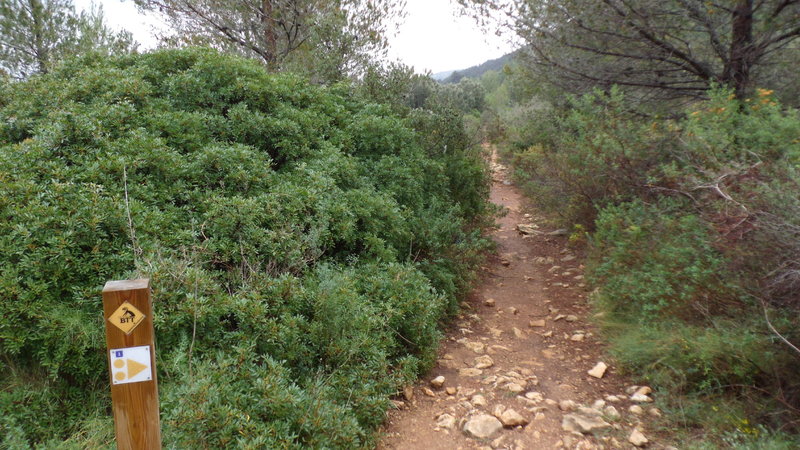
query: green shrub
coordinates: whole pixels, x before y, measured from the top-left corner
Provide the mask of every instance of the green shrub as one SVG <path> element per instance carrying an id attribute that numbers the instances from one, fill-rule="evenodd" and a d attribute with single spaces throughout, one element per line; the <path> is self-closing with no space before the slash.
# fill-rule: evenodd
<path id="1" fill-rule="evenodd" d="M 532 141 L 514 152 L 515 165 L 519 170 L 518 177 L 533 200 L 548 213 L 559 218 L 563 225 L 579 224 L 592 230 L 599 209 L 607 205 L 629 200 L 645 194 L 660 166 L 669 160 L 672 135 L 642 122 L 628 111 L 622 94 L 614 89 L 608 94 L 598 93 L 571 100 L 570 110 L 560 113 L 545 109 L 535 114 L 537 130 L 528 132 Z"/>
<path id="2" fill-rule="evenodd" d="M 69 62 L 50 74 L 5 86 L 0 93 L 0 232 L 0 356 L 12 370 L 0 373 L 0 433 L 9 445 L 107 446 L 109 411 L 100 291 L 106 280 L 148 276 L 152 282 L 165 445 L 181 447 L 242 447 L 353 448 L 369 446 L 393 394 L 432 363 L 441 321 L 452 311 L 485 243 L 478 230 L 487 215 L 485 170 L 470 148 L 455 147 L 447 154 L 430 153 L 408 119 L 389 107 L 357 99 L 346 87 L 319 88 L 290 75 L 269 75 L 256 63 L 202 49 L 185 49 L 116 58 L 91 57 Z M 446 119 L 432 118 L 428 129 L 456 125 Z"/>
<path id="3" fill-rule="evenodd" d="M 617 358 L 634 371 L 644 373 L 656 384 L 682 390 L 705 390 L 731 384 L 751 384 L 767 373 L 774 353 L 768 338 L 758 331 L 758 320 L 742 321 L 741 317 L 750 307 L 738 292 L 725 284 L 724 259 L 711 245 L 712 239 L 708 226 L 699 217 L 682 212 L 682 201 L 664 200 L 660 204 L 648 205 L 638 201 L 605 208 L 598 217 L 596 233 L 592 234 L 590 280 L 601 288 L 594 298 L 597 307 L 609 317 L 607 328 Z"/>
<path id="4" fill-rule="evenodd" d="M 710 244 L 709 230 L 699 217 L 681 212 L 681 202 L 668 200 L 651 206 L 638 200 L 604 208 L 596 221 L 597 231 L 591 236 L 592 262 L 589 279 L 595 284 L 603 286 L 604 310 L 640 320 L 653 319 L 662 316 L 692 316 L 694 305 L 711 303 L 727 294 L 716 275 L 721 270 L 723 261 Z"/>

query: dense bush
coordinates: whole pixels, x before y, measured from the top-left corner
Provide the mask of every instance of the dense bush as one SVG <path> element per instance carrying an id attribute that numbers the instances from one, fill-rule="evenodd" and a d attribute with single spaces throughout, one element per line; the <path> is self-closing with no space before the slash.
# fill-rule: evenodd
<path id="1" fill-rule="evenodd" d="M 648 205 L 639 200 L 605 207 L 596 223 L 598 231 L 592 235 L 593 256 L 597 257 L 592 272 L 595 282 L 603 285 L 603 290 L 614 294 L 613 301 L 606 308 L 617 315 L 644 319 L 661 316 L 687 317 L 693 314 L 692 307 L 695 302 L 709 303 L 707 296 L 713 291 L 725 295 L 716 277 L 722 266 L 720 258 L 711 246 L 707 227 L 696 215 L 680 213 L 680 203 L 667 199 L 653 205 Z"/>
<path id="2" fill-rule="evenodd" d="M 606 325 L 617 357 L 629 368 L 646 374 L 659 385 L 688 390 L 708 390 L 731 384 L 748 385 L 769 372 L 774 352 L 769 336 L 759 330 L 760 323 L 749 316 L 749 306 L 728 283 L 733 280 L 725 274 L 724 257 L 712 247 L 713 230 L 698 216 L 684 211 L 685 203 L 677 199 L 661 199 L 657 204 L 647 205 L 638 200 L 604 208 L 597 221 L 597 231 L 591 238 L 592 248 L 591 281 L 601 288 L 595 296 L 596 306 L 611 319 Z"/>
<path id="3" fill-rule="evenodd" d="M 484 243 L 477 230 L 486 211 L 486 176 L 480 160 L 454 127 L 444 132 L 456 134 L 447 153 L 437 153 L 413 130 L 422 126 L 417 117 L 359 99 L 348 86 L 317 88 L 289 75 L 271 76 L 255 63 L 193 48 L 112 59 L 86 58 L 68 63 L 52 73 L 23 83 L 4 84 L 0 93 L 0 356 L 8 367 L 0 376 L 0 432 L 7 445 L 56 445 L 63 440 L 79 446 L 103 445 L 111 434 L 100 290 L 105 280 L 144 276 L 152 278 L 165 444 L 180 447 L 360 447 L 369 444 L 393 393 L 432 362 L 441 320 L 452 310 Z M 431 114 L 423 126 L 432 133 L 450 123 Z"/>
<path id="4" fill-rule="evenodd" d="M 665 141 L 670 137 L 648 123 L 631 118 L 622 95 L 616 89 L 607 95 L 598 93 L 571 100 L 569 108 L 561 112 L 550 109 L 542 109 L 533 111 L 534 123 L 527 124 L 519 134 L 523 141 L 517 143 L 516 165 L 532 198 L 544 209 L 556 215 L 567 225 L 580 224 L 585 227 L 592 228 L 599 209 L 608 204 L 630 200 L 643 194 L 660 165 L 670 160 L 670 142 Z"/>
<path id="5" fill-rule="evenodd" d="M 717 429 L 750 437 L 765 430 L 742 424 L 755 423 L 796 431 L 800 398 L 800 355 L 783 341 L 800 342 L 800 244 L 800 195 L 800 118 L 797 111 L 780 107 L 771 91 L 758 90 L 756 97 L 740 102 L 724 90 L 713 91 L 710 100 L 694 104 L 682 117 L 666 119 L 644 115 L 628 108 L 625 99 L 614 90 L 573 100 L 568 110 L 553 108 L 533 112 L 538 120 L 524 125 L 525 129 L 508 134 L 518 140 L 509 144 L 519 179 L 539 205 L 578 232 L 589 229 L 589 278 L 598 289 L 592 297 L 616 357 L 630 370 L 665 390 L 685 394 L 674 405 L 685 424 L 709 425 L 707 408 L 696 411 L 687 406 L 686 398 L 747 400 L 746 407 L 725 409 Z"/>

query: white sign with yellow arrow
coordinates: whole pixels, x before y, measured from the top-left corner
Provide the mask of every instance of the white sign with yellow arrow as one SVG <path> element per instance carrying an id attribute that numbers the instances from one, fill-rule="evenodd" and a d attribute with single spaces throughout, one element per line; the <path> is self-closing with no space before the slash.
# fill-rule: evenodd
<path id="1" fill-rule="evenodd" d="M 112 379 L 113 384 L 119 384 L 152 381 L 151 354 L 150 345 L 144 346 L 115 349 L 110 349 L 110 356 Z"/>

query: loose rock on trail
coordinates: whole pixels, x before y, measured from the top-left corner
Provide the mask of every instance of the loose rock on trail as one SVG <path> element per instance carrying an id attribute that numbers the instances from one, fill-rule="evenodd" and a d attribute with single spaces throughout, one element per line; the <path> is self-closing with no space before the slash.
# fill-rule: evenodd
<path id="1" fill-rule="evenodd" d="M 481 271 L 481 279 L 440 349 L 438 362 L 431 372 L 416 385 L 407 388 L 404 396 L 394 402 L 396 409 L 389 412 L 378 449 L 551 449 L 670 448 L 648 429 L 662 414 L 650 404 L 652 393 L 649 387 L 634 386 L 616 372 L 614 365 L 605 358 L 590 321 L 580 258 L 566 247 L 565 230 L 547 230 L 541 219 L 526 211 L 521 194 L 509 180 L 504 166 L 493 161 L 494 180 L 490 199 L 507 210 L 492 235 L 498 244 L 498 254 L 490 258 Z"/>

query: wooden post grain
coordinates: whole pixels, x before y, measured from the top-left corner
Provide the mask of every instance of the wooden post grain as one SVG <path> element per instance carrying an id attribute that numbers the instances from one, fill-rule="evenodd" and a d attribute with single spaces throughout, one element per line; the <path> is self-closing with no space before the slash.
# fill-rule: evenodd
<path id="1" fill-rule="evenodd" d="M 102 293 L 109 363 L 109 371 L 117 445 L 120 450 L 161 449 L 161 440 L 157 380 L 156 375 L 154 331 L 150 287 L 148 278 L 139 280 L 107 281 Z M 115 355 L 119 356 L 133 354 L 132 347 L 141 349 L 148 345 L 150 363 L 149 372 L 142 368 L 142 364 L 147 362 L 140 357 L 138 362 L 123 358 L 114 359 Z M 136 376 L 127 378 L 131 374 Z"/>

